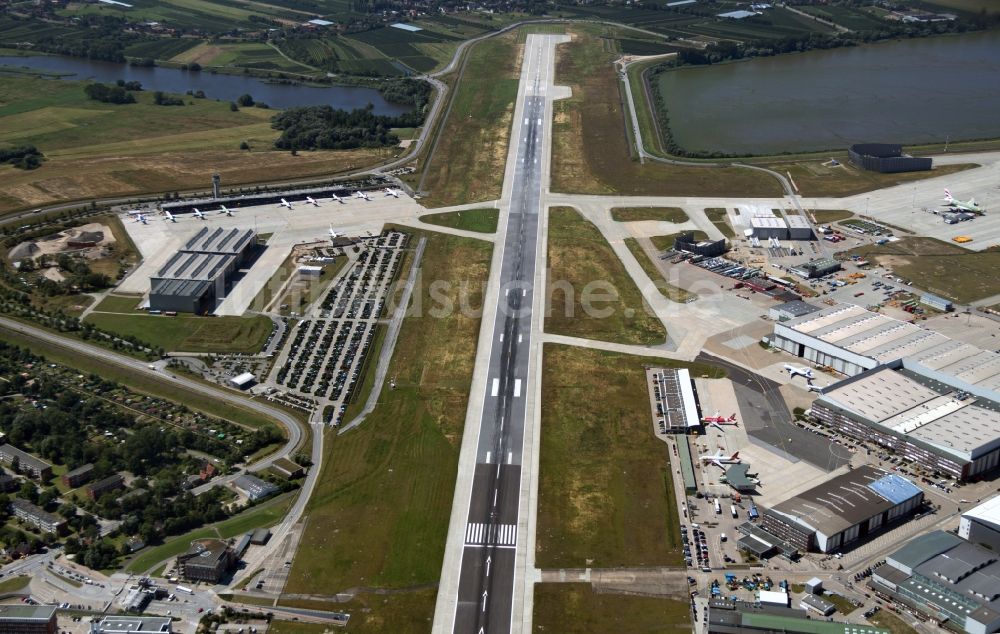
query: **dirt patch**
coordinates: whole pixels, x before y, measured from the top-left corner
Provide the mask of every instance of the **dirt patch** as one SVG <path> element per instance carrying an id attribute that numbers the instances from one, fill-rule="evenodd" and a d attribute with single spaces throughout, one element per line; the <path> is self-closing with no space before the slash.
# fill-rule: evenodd
<path id="1" fill-rule="evenodd" d="M 201 65 L 209 65 L 211 61 L 220 55 L 223 51 L 223 47 L 203 43 L 193 48 L 183 52 L 173 57 L 170 61 L 178 63 L 197 63 Z"/>
<path id="2" fill-rule="evenodd" d="M 98 223 L 92 223 L 75 227 L 32 241 L 21 242 L 9 251 L 10 260 L 16 260 L 70 252 L 93 257 L 101 257 L 106 248 L 115 244 L 116 240 L 109 226 Z M 43 270 L 44 276 L 55 281 L 62 281 L 62 276 L 56 272 L 60 279 L 53 278 L 52 267 Z"/>

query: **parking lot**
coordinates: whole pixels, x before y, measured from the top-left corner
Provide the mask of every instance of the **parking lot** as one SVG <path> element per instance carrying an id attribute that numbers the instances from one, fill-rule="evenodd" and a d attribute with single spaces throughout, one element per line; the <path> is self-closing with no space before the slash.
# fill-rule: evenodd
<path id="1" fill-rule="evenodd" d="M 289 330 L 290 343 L 280 354 L 268 382 L 279 390 L 298 396 L 320 413 L 324 421 L 339 424 L 347 404 L 354 395 L 367 356 L 373 344 L 391 287 L 401 263 L 408 236 L 400 232 L 390 231 L 383 235 L 362 240 L 358 258 L 328 289 L 311 312 Z"/>

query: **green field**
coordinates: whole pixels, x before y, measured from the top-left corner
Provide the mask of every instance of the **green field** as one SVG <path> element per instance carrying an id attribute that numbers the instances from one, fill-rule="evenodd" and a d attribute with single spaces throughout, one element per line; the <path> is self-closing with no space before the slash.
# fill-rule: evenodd
<path id="1" fill-rule="evenodd" d="M 248 107 L 232 113 L 227 102 L 187 97 L 183 107 L 156 106 L 151 92 L 136 92 L 137 104 L 118 105 L 89 100 L 83 92 L 84 82 L 6 76 L 0 84 L 0 139 L 9 144 L 33 144 L 48 158 L 37 170 L 25 171 L 6 165 L 0 166 L 0 214 L 60 202 L 107 196 L 181 190 L 206 186 L 203 165 L 211 165 L 227 185 L 329 174 L 375 163 L 378 153 L 369 149 L 290 153 L 271 149 L 278 132 L 269 125 L 275 111 Z M 238 149 L 242 140 L 249 142 L 253 152 Z"/>
<path id="2" fill-rule="evenodd" d="M 16 576 L 0 581 L 0 594 L 12 593 L 17 592 L 27 587 L 30 582 L 30 578 L 27 576 Z"/>
<path id="3" fill-rule="evenodd" d="M 154 376 L 139 374 L 119 366 L 75 351 L 73 340 L 68 340 L 65 345 L 56 345 L 6 330 L 0 329 L 0 340 L 28 349 L 52 362 L 63 364 L 85 373 L 94 373 L 108 380 L 117 382 L 139 392 L 183 403 L 193 409 L 243 425 L 258 428 L 277 425 L 273 420 L 257 412 L 188 390 Z M 296 413 L 295 417 L 302 421 L 302 413 Z"/>
<path id="4" fill-rule="evenodd" d="M 537 583 L 534 587 L 534 602 L 533 632 L 537 634 L 586 634 L 597 632 L 640 634 L 691 632 L 691 610 L 688 601 L 668 598 L 635 596 L 597 592 L 588 583 Z"/>
<path id="5" fill-rule="evenodd" d="M 430 192 L 423 202 L 426 207 L 437 207 L 499 198 L 507 159 L 508 141 L 519 77 L 518 56 L 519 46 L 512 34 L 487 39 L 475 45 L 468 54 L 462 79 L 453 91 L 448 117 L 440 124 L 431 154 L 426 159 L 420 189 Z"/>
<path id="6" fill-rule="evenodd" d="M 284 606 L 343 611 L 352 615 L 345 631 L 351 634 L 424 634 L 430 631 L 436 596 L 436 589 L 419 588 L 399 593 L 379 595 L 369 594 L 358 595 L 351 601 L 333 604 L 302 600 L 281 600 L 278 604 Z M 283 622 L 278 629 L 271 625 L 268 634 L 301 634 L 319 633 L 334 634 L 342 629 L 327 626 L 323 629 L 311 624 Z"/>
<path id="7" fill-rule="evenodd" d="M 658 344 L 665 342 L 667 334 L 662 324 L 646 305 L 638 288 L 599 230 L 572 208 L 556 207 L 549 210 L 548 253 L 549 273 L 547 277 L 545 331 L 551 333 L 630 344 Z"/>
<path id="8" fill-rule="evenodd" d="M 801 195 L 812 197 L 844 197 L 924 179 L 948 175 L 978 166 L 970 164 L 953 164 L 938 166 L 929 171 L 897 173 L 879 173 L 856 168 L 849 164 L 845 153 L 843 157 L 835 156 L 842 163 L 838 166 L 824 165 L 829 159 L 782 162 L 756 163 L 790 177 Z"/>
<path id="9" fill-rule="evenodd" d="M 108 295 L 93 309 L 101 312 L 128 313 L 135 311 L 142 298 L 137 296 Z"/>
<path id="10" fill-rule="evenodd" d="M 660 359 L 646 358 L 588 349 L 546 344 L 543 352 L 541 434 L 536 561 L 539 568 L 645 566 L 684 566 L 679 537 L 679 516 L 674 499 L 667 445 L 654 437 L 643 366 L 693 367 Z M 720 372 L 708 366 L 696 366 L 694 374 L 718 376 Z"/>
<path id="11" fill-rule="evenodd" d="M 688 215 L 680 207 L 617 207 L 611 209 L 611 215 L 612 219 L 618 222 L 649 221 L 663 221 L 675 223 L 681 223 L 689 220 Z"/>
<path id="12" fill-rule="evenodd" d="M 170 351 L 201 352 L 255 353 L 260 351 L 272 330 L 272 321 L 266 316 L 242 317 L 201 317 L 188 315 L 160 316 L 143 314 L 129 315 L 102 313 L 92 313 L 84 320 L 106 331 L 126 336 L 133 336 L 155 347 Z"/>
<path id="13" fill-rule="evenodd" d="M 186 552 L 193 540 L 207 538 L 227 539 L 241 535 L 260 527 L 270 527 L 281 521 L 291 505 L 295 492 L 273 498 L 228 519 L 176 536 L 168 538 L 163 544 L 143 550 L 124 567 L 127 572 L 140 573 L 150 569 L 161 562 Z"/>
<path id="14" fill-rule="evenodd" d="M 732 228 L 728 223 L 726 209 L 724 208 L 706 208 L 705 211 L 707 217 L 720 231 L 725 237 L 730 239 L 735 237 L 735 233 Z"/>
<path id="15" fill-rule="evenodd" d="M 853 213 L 847 210 L 813 210 L 812 214 L 817 224 L 828 224 L 853 217 Z"/>
<path id="16" fill-rule="evenodd" d="M 688 291 L 668 283 L 661 272 L 650 259 L 637 240 L 633 238 L 625 238 L 625 244 L 663 296 L 673 301 L 681 303 L 685 302 L 690 299 L 696 297 L 696 295 Z"/>
<path id="17" fill-rule="evenodd" d="M 870 623 L 878 627 L 889 629 L 892 634 L 916 634 L 916 630 L 906 623 L 898 616 L 884 609 L 867 619 Z"/>
<path id="18" fill-rule="evenodd" d="M 495 208 L 482 208 L 453 212 L 428 214 L 420 216 L 420 220 L 426 223 L 453 228 L 484 233 L 495 233 L 497 229 L 499 210 Z"/>
<path id="19" fill-rule="evenodd" d="M 431 232 L 413 232 L 429 238 L 422 264 L 424 279 L 451 283 L 432 292 L 427 284 L 418 288 L 414 301 L 422 310 L 405 318 L 388 372 L 397 381 L 395 389 L 384 386 L 377 409 L 358 428 L 339 436 L 331 434 L 326 440 L 322 474 L 307 509 L 306 527 L 298 553 L 307 555 L 295 557 L 285 592 L 330 595 L 352 587 L 407 588 L 435 583 L 439 577 L 449 520 L 480 319 L 457 311 L 438 311 L 436 298 L 444 296 L 457 303 L 461 292 L 469 293 L 471 306 L 481 306 L 493 245 L 482 241 Z M 394 608 L 365 615 L 366 619 L 386 618 L 379 631 L 417 631 L 411 623 L 423 623 L 432 616 L 435 592 L 431 590 L 410 609 Z M 416 594 L 408 592 L 387 597 L 364 594 L 359 597 L 374 604 L 413 600 Z"/>
<path id="20" fill-rule="evenodd" d="M 1000 278 L 996 275 L 1000 262 L 1000 250 L 996 249 L 974 252 L 938 239 L 921 237 L 907 237 L 897 241 L 879 245 L 868 245 L 853 249 L 846 253 L 859 255 L 867 259 L 873 259 L 892 270 L 897 276 L 910 280 L 914 286 L 963 304 L 1000 294 Z"/>
<path id="21" fill-rule="evenodd" d="M 573 26 L 574 41 L 559 47 L 557 58 L 555 84 L 571 86 L 572 97 L 554 103 L 552 163 L 552 190 L 558 192 L 596 194 L 764 197 L 781 195 L 781 189 L 776 180 L 764 173 L 732 168 L 678 166 L 649 161 L 644 164 L 632 159 L 628 140 L 623 131 L 627 129 L 619 78 L 612 63 L 617 54 L 606 50 L 600 36 L 604 28 Z"/>

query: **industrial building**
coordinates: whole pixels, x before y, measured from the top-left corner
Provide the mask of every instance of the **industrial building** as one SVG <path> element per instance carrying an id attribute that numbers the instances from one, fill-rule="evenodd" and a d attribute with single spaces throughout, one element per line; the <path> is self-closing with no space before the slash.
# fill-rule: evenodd
<path id="1" fill-rule="evenodd" d="M 852 145 L 848 151 L 850 162 L 856 166 L 865 170 L 883 173 L 892 173 L 916 171 L 923 171 L 932 169 L 932 158 L 913 157 L 902 153 L 902 145 L 892 144 L 869 143 Z"/>
<path id="2" fill-rule="evenodd" d="M 1000 553 L 1000 494 L 969 510 L 962 513 L 958 531 L 959 536 L 970 542 L 986 546 Z"/>
<path id="3" fill-rule="evenodd" d="M 811 407 L 811 415 L 837 432 L 885 447 L 924 468 L 959 479 L 969 479 L 995 469 L 1000 465 L 1000 403 L 995 390 L 981 384 L 975 384 L 961 378 L 929 370 L 926 366 L 909 357 L 880 366 L 827 388 Z M 965 379 L 977 379 L 976 368 L 968 368 L 972 375 L 964 374 Z M 992 375 L 991 387 L 998 377 Z M 967 364 L 959 358 L 956 363 Z"/>
<path id="4" fill-rule="evenodd" d="M 21 634 L 57 634 L 58 630 L 57 615 L 57 607 L 53 605 L 37 605 L 5 604 L 0 606 L 0 633 Z"/>
<path id="5" fill-rule="evenodd" d="M 100 621 L 96 621 L 91 624 L 90 634 L 169 634 L 173 632 L 171 619 L 167 617 L 137 616 L 105 616 Z"/>
<path id="6" fill-rule="evenodd" d="M 1000 562 L 996 553 L 978 545 L 969 543 L 951 533 L 936 531 L 916 537 L 887 557 L 886 564 L 875 569 L 870 581 L 871 588 L 952 627 L 970 634 L 987 634 L 1000 631 Z"/>
<path id="7" fill-rule="evenodd" d="M 255 375 L 249 372 L 245 372 L 229 379 L 230 386 L 241 390 L 247 389 L 256 383 L 256 379 Z"/>
<path id="8" fill-rule="evenodd" d="M 813 240 L 815 236 L 807 219 L 801 215 L 791 214 L 784 217 L 767 208 L 753 207 L 748 207 L 750 235 L 760 240 L 769 240 L 773 238 L 780 240 Z"/>
<path id="9" fill-rule="evenodd" d="M 769 318 L 774 321 L 785 321 L 818 312 L 821 308 L 800 300 L 794 300 L 771 307 L 768 312 Z"/>
<path id="10" fill-rule="evenodd" d="M 950 312 L 954 310 L 954 306 L 951 301 L 929 293 L 923 293 L 920 298 L 920 303 L 942 312 Z"/>
<path id="11" fill-rule="evenodd" d="M 187 552 L 176 557 L 176 565 L 178 574 L 186 580 L 218 583 L 234 566 L 237 560 L 233 551 L 225 541 L 213 539 L 194 540 Z"/>
<path id="12" fill-rule="evenodd" d="M 677 433 L 684 434 L 701 429 L 702 423 L 698 411 L 693 387 L 689 371 L 685 369 L 650 368 L 646 371 L 650 387 L 653 418 L 659 433 Z"/>
<path id="13" fill-rule="evenodd" d="M 890 634 L 889 630 L 871 626 L 815 619 L 810 619 L 805 611 L 774 605 L 769 605 L 715 598 L 709 601 L 704 633 L 710 634 Z"/>
<path id="14" fill-rule="evenodd" d="M 680 252 L 686 252 L 707 257 L 715 257 L 724 254 L 728 248 L 726 239 L 716 240 L 696 240 L 694 232 L 686 232 L 681 234 L 675 239 L 674 250 Z"/>
<path id="15" fill-rule="evenodd" d="M 278 486 L 252 475 L 245 474 L 238 477 L 234 480 L 233 485 L 247 496 L 248 499 L 254 502 L 258 501 L 276 493 L 280 490 Z"/>
<path id="16" fill-rule="evenodd" d="M 763 526 L 765 530 L 804 551 L 832 552 L 874 533 L 891 523 L 907 517 L 921 506 L 923 495 L 921 489 L 902 477 L 865 464 L 834 478 L 818 486 L 798 494 L 764 511 Z"/>
<path id="17" fill-rule="evenodd" d="M 233 282 L 233 275 L 251 259 L 256 242 L 256 233 L 252 230 L 228 229 L 203 227 L 178 250 L 151 278 L 149 310 L 184 312 L 201 314 L 213 311 L 217 301 L 226 296 Z"/>
<path id="18" fill-rule="evenodd" d="M 809 261 L 805 263 L 789 267 L 790 272 L 804 279 L 813 279 L 822 277 L 841 270 L 842 266 L 841 262 L 830 258 L 823 258 Z"/>
<path id="19" fill-rule="evenodd" d="M 806 315 L 775 324 L 771 344 L 784 351 L 818 365 L 827 366 L 842 374 L 853 376 L 882 364 L 908 357 L 936 374 L 954 376 L 965 382 L 994 390 L 1000 387 L 1000 355 L 951 339 L 944 335 L 848 303 L 839 303 Z"/>

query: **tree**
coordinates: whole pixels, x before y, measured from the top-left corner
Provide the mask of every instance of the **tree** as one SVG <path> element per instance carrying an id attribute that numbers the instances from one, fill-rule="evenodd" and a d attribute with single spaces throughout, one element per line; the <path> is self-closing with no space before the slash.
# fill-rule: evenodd
<path id="1" fill-rule="evenodd" d="M 249 151 L 251 149 L 249 143 L 245 140 L 240 143 L 240 149 Z"/>
<path id="2" fill-rule="evenodd" d="M 250 107 L 254 105 L 254 100 L 250 94 L 242 94 L 237 100 L 237 105 L 244 107 Z"/>
<path id="3" fill-rule="evenodd" d="M 230 111 L 233 112 L 237 112 L 239 109 L 236 103 L 234 102 L 230 102 Z"/>

